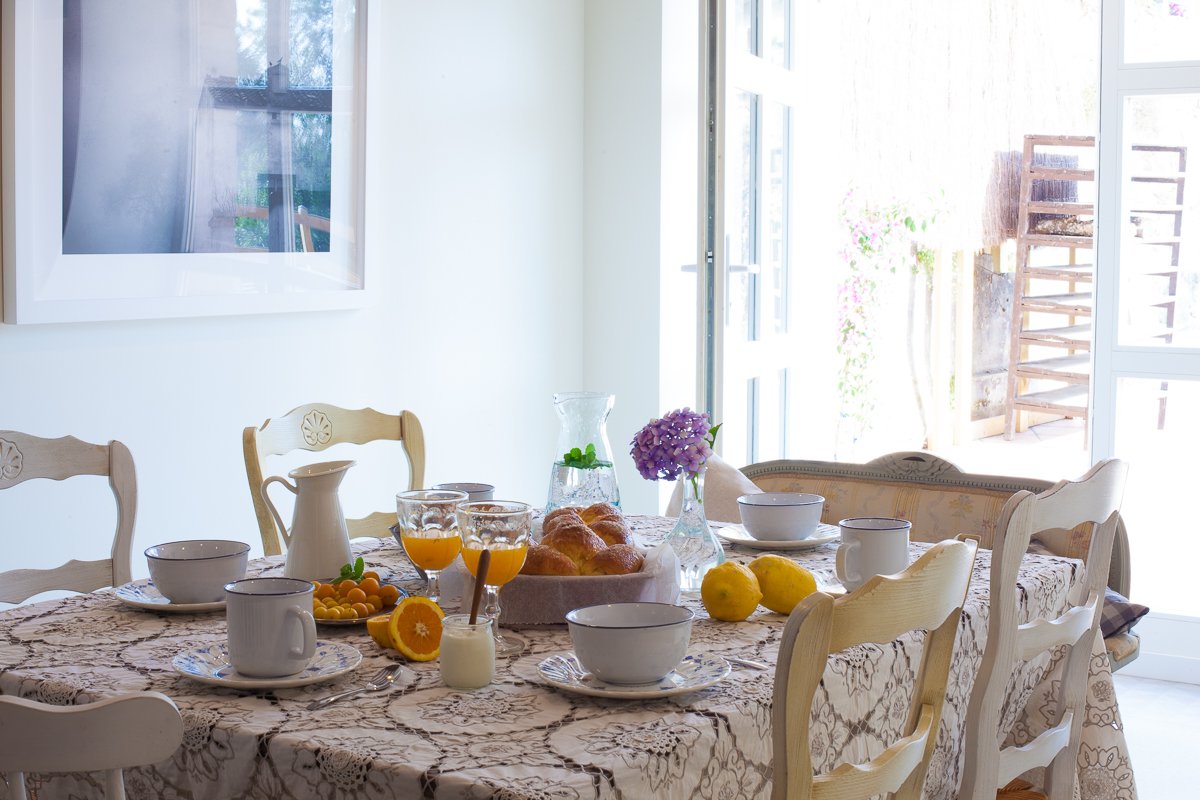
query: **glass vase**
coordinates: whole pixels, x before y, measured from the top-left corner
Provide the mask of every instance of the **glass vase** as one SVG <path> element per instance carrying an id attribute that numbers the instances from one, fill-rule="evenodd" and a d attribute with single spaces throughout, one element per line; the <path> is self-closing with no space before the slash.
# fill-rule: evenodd
<path id="1" fill-rule="evenodd" d="M 585 507 L 602 501 L 620 507 L 620 497 L 606 427 L 606 421 L 616 398 L 612 394 L 592 392 L 569 392 L 554 394 L 554 407 L 559 416 L 561 425 L 555 462 L 552 466 L 546 508 L 547 513 L 559 507 Z M 576 449 L 585 455 L 586 466 L 567 465 L 565 455 Z M 593 450 L 588 453 L 589 444 Z"/>
<path id="2" fill-rule="evenodd" d="M 693 478 L 685 473 L 679 478 L 683 486 L 683 496 L 679 519 L 666 540 L 676 554 L 680 563 L 680 588 L 682 592 L 699 592 L 705 573 L 710 569 L 724 562 L 725 557 L 722 545 L 709 526 L 705 515 L 703 500 L 704 470 Z"/>

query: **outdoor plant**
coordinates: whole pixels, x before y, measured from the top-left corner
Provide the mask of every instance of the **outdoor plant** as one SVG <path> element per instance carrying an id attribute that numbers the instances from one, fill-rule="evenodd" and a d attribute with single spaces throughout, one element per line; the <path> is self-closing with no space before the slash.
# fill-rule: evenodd
<path id="1" fill-rule="evenodd" d="M 838 286 L 838 352 L 841 358 L 838 381 L 842 417 L 850 422 L 856 437 L 867 429 L 874 410 L 871 369 L 875 361 L 874 341 L 879 334 L 877 323 L 881 304 L 880 285 L 886 276 L 906 271 L 915 276 L 924 275 L 927 282 L 932 272 L 934 252 L 920 241 L 934 221 L 934 214 L 919 215 L 909 209 L 908 204 L 899 201 L 877 204 L 861 197 L 852 188 L 843 199 L 841 217 L 847 237 L 841 252 L 845 265 L 845 276 Z"/>

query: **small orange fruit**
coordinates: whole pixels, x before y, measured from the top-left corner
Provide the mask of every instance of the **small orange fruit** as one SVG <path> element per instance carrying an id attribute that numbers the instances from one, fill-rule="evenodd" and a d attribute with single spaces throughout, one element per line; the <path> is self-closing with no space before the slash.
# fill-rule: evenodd
<path id="1" fill-rule="evenodd" d="M 347 595 L 349 591 L 357 587 L 358 584 L 353 579 L 346 579 L 336 585 L 337 593 L 343 596 Z"/>
<path id="2" fill-rule="evenodd" d="M 389 584 L 380 586 L 379 594 L 384 606 L 395 604 L 399 597 L 399 589 L 395 586 Z"/>
<path id="3" fill-rule="evenodd" d="M 425 597 L 407 597 L 398 603 L 389 618 L 389 633 L 393 646 L 409 659 L 415 661 L 431 661 L 440 655 L 440 643 L 444 613 L 436 603 Z"/>
<path id="4" fill-rule="evenodd" d="M 380 575 L 374 571 L 365 571 L 363 574 L 363 579 L 373 579 L 377 582 L 381 581 Z"/>
<path id="5" fill-rule="evenodd" d="M 372 578 L 364 577 L 359 583 L 358 588 L 362 590 L 367 596 L 378 594 L 380 587 L 379 580 Z"/>

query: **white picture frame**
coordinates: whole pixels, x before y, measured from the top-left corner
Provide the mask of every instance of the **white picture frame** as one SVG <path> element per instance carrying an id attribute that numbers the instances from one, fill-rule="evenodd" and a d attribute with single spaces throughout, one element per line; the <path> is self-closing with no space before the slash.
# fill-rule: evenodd
<path id="1" fill-rule="evenodd" d="M 330 31 L 324 35 L 327 86 L 301 91 L 282 70 L 247 80 L 246 25 L 235 10 L 228 30 L 212 11 L 236 8 L 233 2 L 132 0 L 89 5 L 89 0 L 2 0 L 2 53 L 2 193 L 3 321 L 10 324 L 73 322 L 343 309 L 364 306 L 368 298 L 363 256 L 367 0 L 331 0 L 320 8 Z M 294 204 L 303 181 L 328 217 L 315 216 Z M 324 144 L 301 150 L 295 131 L 308 124 L 319 128 Z M 313 182 L 296 167 L 295 152 L 319 154 Z M 262 33 L 261 64 L 291 46 L 281 33 L 273 54 L 268 33 Z M 287 6 L 275 0 L 260 0 L 263 29 L 270 29 L 270 12 Z M 154 127 L 158 105 L 168 102 L 166 134 Z M 179 76 L 176 88 L 161 89 L 160 71 Z M 220 75 L 215 63 L 233 64 L 234 77 Z M 154 172 L 161 147 L 170 170 Z M 76 65 L 64 66 L 64 49 L 79 54 Z M 259 182 L 250 186 L 252 205 L 246 204 L 246 174 Z M 157 35 L 129 23 L 158 24 Z M 256 125 L 263 131 L 258 141 L 243 131 Z M 149 50 L 161 60 L 135 64 Z M 130 81 L 133 70 L 144 70 L 145 81 Z M 111 41 L 95 53 L 108 34 L 130 41 Z M 256 172 L 254 158 L 274 166 Z"/>

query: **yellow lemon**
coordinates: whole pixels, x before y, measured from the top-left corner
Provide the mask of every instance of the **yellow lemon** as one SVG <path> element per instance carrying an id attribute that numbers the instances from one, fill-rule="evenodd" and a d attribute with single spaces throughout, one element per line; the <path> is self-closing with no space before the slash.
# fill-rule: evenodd
<path id="1" fill-rule="evenodd" d="M 756 558 L 749 563 L 749 570 L 757 577 L 762 593 L 761 605 L 773 611 L 783 614 L 790 614 L 796 605 L 817 589 L 816 579 L 812 572 L 791 559 L 773 554 L 766 554 Z"/>
<path id="2" fill-rule="evenodd" d="M 762 592 L 757 578 L 746 566 L 728 561 L 709 570 L 703 578 L 701 588 L 701 599 L 710 616 L 715 619 L 727 621 L 743 621 L 754 612 L 762 598 Z"/>

